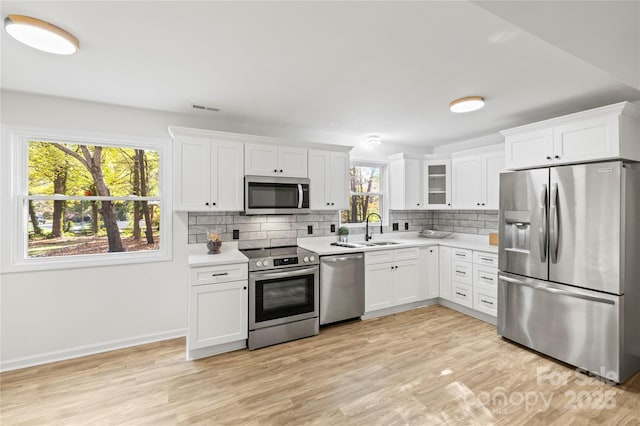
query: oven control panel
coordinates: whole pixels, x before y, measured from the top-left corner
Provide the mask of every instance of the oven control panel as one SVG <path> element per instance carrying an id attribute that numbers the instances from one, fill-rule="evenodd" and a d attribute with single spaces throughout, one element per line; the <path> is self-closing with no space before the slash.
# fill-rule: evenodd
<path id="1" fill-rule="evenodd" d="M 303 256 L 296 256 L 277 258 L 254 259 L 250 261 L 249 266 L 252 271 L 284 268 L 296 266 L 313 265 L 318 263 L 317 257 L 314 255 L 305 255 Z"/>

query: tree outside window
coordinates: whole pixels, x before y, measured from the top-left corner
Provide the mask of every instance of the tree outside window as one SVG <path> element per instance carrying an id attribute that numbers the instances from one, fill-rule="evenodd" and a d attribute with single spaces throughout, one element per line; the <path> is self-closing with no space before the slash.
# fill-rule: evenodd
<path id="1" fill-rule="evenodd" d="M 382 180 L 383 166 L 375 164 L 352 164 L 350 167 L 350 205 L 349 210 L 341 210 L 341 223 L 351 224 L 364 223 L 369 213 L 377 213 L 382 217 L 383 197 L 381 184 Z M 375 215 L 375 221 L 379 220 Z"/>
<path id="2" fill-rule="evenodd" d="M 48 257 L 145 250 L 158 250 L 160 234 L 159 151 L 131 147 L 105 146 L 55 141 L 28 140 L 28 170 L 27 195 L 22 197 L 23 207 L 28 221 L 27 232 L 27 257 Z"/>

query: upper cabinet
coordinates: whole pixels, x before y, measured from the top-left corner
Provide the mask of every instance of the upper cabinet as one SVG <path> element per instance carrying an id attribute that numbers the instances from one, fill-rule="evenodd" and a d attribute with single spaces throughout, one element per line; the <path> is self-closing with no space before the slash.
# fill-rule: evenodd
<path id="1" fill-rule="evenodd" d="M 468 156 L 452 158 L 452 207 L 456 209 L 498 209 L 499 201 L 499 173 L 504 170 L 504 151 L 493 151 Z"/>
<path id="2" fill-rule="evenodd" d="M 505 137 L 505 160 L 507 169 L 519 169 L 564 164 L 612 159 L 625 159 L 640 162 L 640 108 L 627 102 L 623 102 L 611 105 L 511 129 L 501 132 Z"/>
<path id="3" fill-rule="evenodd" d="M 238 211 L 243 210 L 243 145 L 236 142 L 214 139 L 202 136 L 174 135 L 174 210 L 181 211 Z"/>
<path id="4" fill-rule="evenodd" d="M 423 164 L 423 156 L 411 156 L 407 154 L 398 154 L 388 157 L 390 190 L 390 209 L 400 210 L 404 209 L 407 210 L 424 209 L 422 184 Z"/>
<path id="5" fill-rule="evenodd" d="M 310 149 L 308 155 L 308 174 L 310 181 L 310 208 L 314 210 L 328 210 L 349 209 L 349 154 L 345 152 L 338 152 Z"/>
<path id="6" fill-rule="evenodd" d="M 428 160 L 424 162 L 424 199 L 425 207 L 430 210 L 443 209 L 451 209 L 451 159 L 445 159 L 443 160 Z"/>
<path id="7" fill-rule="evenodd" d="M 291 177 L 308 177 L 307 164 L 307 159 L 308 149 L 289 146 L 262 144 L 257 144 L 245 143 L 245 161 L 244 174 L 249 175 Z"/>

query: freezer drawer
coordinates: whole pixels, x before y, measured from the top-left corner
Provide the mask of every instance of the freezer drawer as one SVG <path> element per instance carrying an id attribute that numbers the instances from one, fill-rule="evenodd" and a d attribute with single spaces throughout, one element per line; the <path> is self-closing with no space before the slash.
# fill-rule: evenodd
<path id="1" fill-rule="evenodd" d="M 595 292 L 500 272 L 498 287 L 498 311 L 497 330 L 499 335 L 567 363 L 618 382 L 625 379 L 626 371 L 621 371 L 621 334 L 620 321 L 625 297 Z"/>

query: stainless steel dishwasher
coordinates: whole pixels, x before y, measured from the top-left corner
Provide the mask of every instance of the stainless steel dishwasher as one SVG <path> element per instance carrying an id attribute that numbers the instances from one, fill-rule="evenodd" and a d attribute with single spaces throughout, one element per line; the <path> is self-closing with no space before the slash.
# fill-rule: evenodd
<path id="1" fill-rule="evenodd" d="M 320 324 L 322 325 L 363 316 L 365 307 L 364 284 L 364 253 L 359 253 L 328 256 L 321 256 L 320 261 Z"/>

